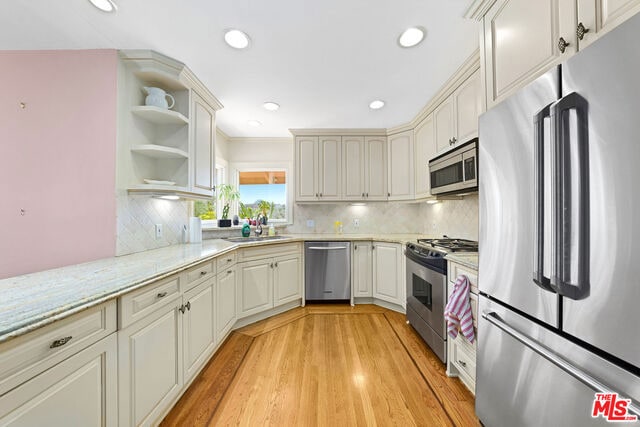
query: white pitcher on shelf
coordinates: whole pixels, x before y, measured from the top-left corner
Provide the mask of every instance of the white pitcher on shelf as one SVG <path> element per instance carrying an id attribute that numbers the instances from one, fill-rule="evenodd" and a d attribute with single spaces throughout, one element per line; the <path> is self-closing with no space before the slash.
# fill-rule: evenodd
<path id="1" fill-rule="evenodd" d="M 163 89 L 156 87 L 143 87 L 144 92 L 148 95 L 145 100 L 145 105 L 149 106 L 153 106 L 164 109 L 171 109 L 175 104 L 175 100 L 171 94 L 166 93 Z M 169 105 L 166 98 L 170 98 L 171 104 Z"/>

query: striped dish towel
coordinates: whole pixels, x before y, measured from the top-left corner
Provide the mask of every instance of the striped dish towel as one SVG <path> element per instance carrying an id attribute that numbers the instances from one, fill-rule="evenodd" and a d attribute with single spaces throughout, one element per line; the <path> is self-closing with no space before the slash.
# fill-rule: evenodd
<path id="1" fill-rule="evenodd" d="M 456 338 L 458 334 L 459 329 L 465 338 L 472 344 L 475 338 L 473 323 L 472 312 L 469 297 L 470 287 L 468 278 L 464 275 L 460 275 L 456 280 L 453 291 L 449 298 L 448 302 L 445 308 L 444 316 L 447 322 L 447 329 L 449 337 Z"/>

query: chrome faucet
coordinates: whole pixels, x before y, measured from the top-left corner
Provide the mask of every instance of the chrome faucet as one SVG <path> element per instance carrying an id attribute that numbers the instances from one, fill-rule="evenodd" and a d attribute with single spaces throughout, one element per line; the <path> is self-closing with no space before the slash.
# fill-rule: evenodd
<path id="1" fill-rule="evenodd" d="M 262 235 L 263 229 L 262 231 L 262 226 L 260 222 L 257 223 L 254 233 L 255 232 L 256 237 L 260 237 Z"/>

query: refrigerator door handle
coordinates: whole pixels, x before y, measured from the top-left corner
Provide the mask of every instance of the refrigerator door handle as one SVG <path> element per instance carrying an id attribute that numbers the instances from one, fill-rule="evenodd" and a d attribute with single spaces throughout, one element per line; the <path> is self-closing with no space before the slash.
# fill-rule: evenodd
<path id="1" fill-rule="evenodd" d="M 544 199 L 545 191 L 545 148 L 544 141 L 545 137 L 544 126 L 544 122 L 546 118 L 550 118 L 550 107 L 554 104 L 549 104 L 534 115 L 534 195 L 535 199 L 534 244 L 534 264 L 533 279 L 534 283 L 544 290 L 555 293 L 555 290 L 551 287 L 550 278 L 544 275 L 544 265 L 545 223 L 544 219 L 545 207 Z"/>
<path id="2" fill-rule="evenodd" d="M 588 125 L 588 101 L 577 93 L 572 92 L 559 100 L 551 106 L 552 136 L 555 140 L 553 153 L 555 170 L 553 221 L 553 236 L 555 252 L 552 257 L 551 287 L 559 294 L 575 300 L 587 298 L 590 292 L 589 269 L 589 186 Z M 570 126 L 571 111 L 575 111 L 576 122 L 575 133 Z M 575 141 L 571 140 L 575 135 Z"/>
<path id="3" fill-rule="evenodd" d="M 520 332 L 501 320 L 497 313 L 484 311 L 481 316 L 490 323 L 498 328 L 561 369 L 596 392 L 598 393 L 617 392 L 613 388 L 602 383 L 590 375 L 528 336 Z M 640 409 L 633 400 L 627 407 L 628 411 L 640 416 Z"/>

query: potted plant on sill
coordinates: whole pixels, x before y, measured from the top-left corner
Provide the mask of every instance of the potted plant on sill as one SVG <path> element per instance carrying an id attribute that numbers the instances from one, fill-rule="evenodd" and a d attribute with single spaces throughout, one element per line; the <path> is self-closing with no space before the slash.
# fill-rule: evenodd
<path id="1" fill-rule="evenodd" d="M 250 221 L 253 218 L 255 214 L 253 208 L 244 204 L 244 203 L 240 202 L 239 205 L 239 215 L 241 219 L 245 219 Z"/>
<path id="2" fill-rule="evenodd" d="M 229 219 L 229 214 L 230 206 L 231 202 L 239 200 L 240 195 L 233 185 L 227 184 L 220 184 L 216 190 L 217 194 L 217 198 L 223 203 L 223 208 L 222 215 L 220 219 L 218 219 L 218 227 L 231 227 L 231 219 Z"/>
<path id="3" fill-rule="evenodd" d="M 261 216 L 260 220 L 263 225 L 267 225 L 268 219 L 272 214 L 274 209 L 274 202 L 270 202 L 263 200 L 259 200 L 257 205 L 258 211 L 259 211 Z"/>

